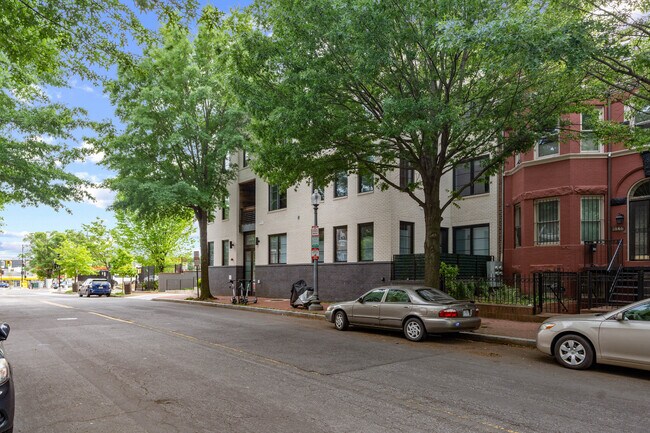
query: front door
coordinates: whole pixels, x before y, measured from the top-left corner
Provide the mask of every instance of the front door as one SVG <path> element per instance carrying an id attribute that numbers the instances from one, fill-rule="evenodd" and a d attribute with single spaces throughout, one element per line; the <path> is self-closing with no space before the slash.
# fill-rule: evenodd
<path id="1" fill-rule="evenodd" d="M 646 260 L 650 259 L 650 241 L 649 237 L 650 215 L 650 200 L 638 200 L 630 202 L 629 242 L 630 246 L 630 260 Z"/>
<path id="2" fill-rule="evenodd" d="M 249 232 L 244 234 L 244 279 L 248 281 L 249 280 L 255 280 L 255 253 L 256 241 L 255 232 Z"/>
<path id="3" fill-rule="evenodd" d="M 353 313 L 349 320 L 352 323 L 366 325 L 371 325 L 375 326 L 379 325 L 379 307 L 386 291 L 385 289 L 376 289 L 364 295 L 363 302 L 357 301 L 353 306 Z"/>

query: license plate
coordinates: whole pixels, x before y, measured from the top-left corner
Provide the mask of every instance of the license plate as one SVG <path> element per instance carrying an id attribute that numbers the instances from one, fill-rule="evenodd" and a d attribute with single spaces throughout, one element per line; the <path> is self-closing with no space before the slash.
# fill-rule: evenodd
<path id="1" fill-rule="evenodd" d="M 463 310 L 463 317 L 471 317 L 471 314 L 472 316 L 471 310 Z"/>

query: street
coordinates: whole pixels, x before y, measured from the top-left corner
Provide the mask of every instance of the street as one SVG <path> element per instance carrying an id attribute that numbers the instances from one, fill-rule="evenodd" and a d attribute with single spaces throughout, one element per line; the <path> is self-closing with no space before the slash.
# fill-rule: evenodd
<path id="1" fill-rule="evenodd" d="M 565 432 L 646 432 L 650 393 L 650 372 L 602 366 L 583 372 L 567 370 L 534 349 L 434 336 L 422 343 L 410 343 L 398 333 L 361 330 L 337 332 L 329 322 L 152 300 L 152 296 L 90 298 L 21 289 L 0 289 L 0 322 L 9 322 L 12 331 L 5 345 L 13 370 L 17 399 L 15 433 L 83 433 L 294 432 Z"/>

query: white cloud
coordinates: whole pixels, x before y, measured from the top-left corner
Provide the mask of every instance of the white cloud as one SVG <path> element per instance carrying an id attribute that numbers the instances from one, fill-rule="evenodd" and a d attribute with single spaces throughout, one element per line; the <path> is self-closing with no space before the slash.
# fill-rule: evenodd
<path id="1" fill-rule="evenodd" d="M 98 153 L 93 153 L 87 156 L 87 160 L 82 162 L 90 162 L 96 164 L 100 163 L 104 158 L 105 154 L 104 152 L 96 152 Z M 92 145 L 86 141 L 84 140 L 81 145 L 82 149 L 92 149 Z"/>
<path id="2" fill-rule="evenodd" d="M 96 207 L 101 209 L 105 209 L 112 204 L 115 198 L 115 193 L 109 189 L 103 188 L 90 187 L 85 190 L 96 200 L 92 201 L 88 201 L 88 203 Z"/>
<path id="3" fill-rule="evenodd" d="M 94 93 L 94 88 L 88 85 L 84 85 L 80 87 L 80 89 L 86 92 L 90 93 Z"/>
<path id="4" fill-rule="evenodd" d="M 21 253 L 24 244 L 23 239 L 29 232 L 23 231 L 6 231 L 0 234 L 0 258 L 18 258 Z"/>

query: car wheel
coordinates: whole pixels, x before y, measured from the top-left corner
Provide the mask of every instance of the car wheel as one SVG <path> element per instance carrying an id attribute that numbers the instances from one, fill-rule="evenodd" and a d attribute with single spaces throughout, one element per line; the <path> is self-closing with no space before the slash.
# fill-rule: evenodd
<path id="1" fill-rule="evenodd" d="M 83 295 L 80 291 L 79 296 L 79 297 L 83 297 Z"/>
<path id="2" fill-rule="evenodd" d="M 335 313 L 334 320 L 335 328 L 340 331 L 343 331 L 347 329 L 349 325 L 349 322 L 347 316 L 345 312 L 341 310 L 340 310 Z"/>
<path id="3" fill-rule="evenodd" d="M 588 369 L 594 363 L 594 353 L 590 343 L 584 338 L 578 335 L 570 334 L 561 337 L 556 343 L 554 347 L 554 352 L 556 360 L 563 366 L 572 369 Z"/>
<path id="4" fill-rule="evenodd" d="M 426 335 L 426 331 L 423 324 L 421 320 L 416 318 L 409 318 L 404 324 L 403 328 L 404 334 L 407 339 L 411 341 L 421 341 Z"/>
<path id="5" fill-rule="evenodd" d="M 110 293 L 105 295 L 108 297 L 110 297 Z"/>

